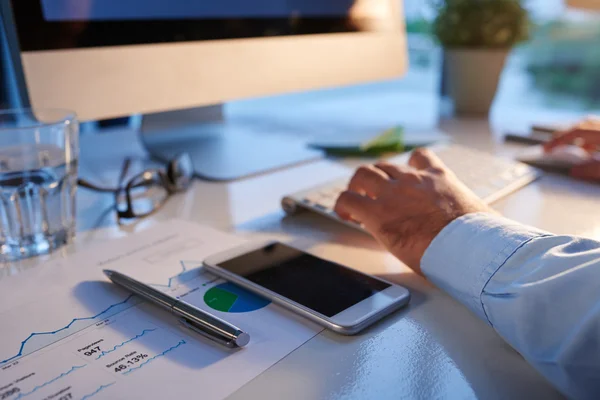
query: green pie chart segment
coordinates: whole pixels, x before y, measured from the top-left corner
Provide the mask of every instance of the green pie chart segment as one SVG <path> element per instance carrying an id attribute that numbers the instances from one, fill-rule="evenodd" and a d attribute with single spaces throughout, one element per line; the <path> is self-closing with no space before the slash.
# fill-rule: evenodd
<path id="1" fill-rule="evenodd" d="M 212 309 L 223 312 L 236 313 L 244 313 L 258 310 L 270 304 L 270 301 L 229 282 L 218 285 L 208 290 L 204 296 L 204 302 Z"/>

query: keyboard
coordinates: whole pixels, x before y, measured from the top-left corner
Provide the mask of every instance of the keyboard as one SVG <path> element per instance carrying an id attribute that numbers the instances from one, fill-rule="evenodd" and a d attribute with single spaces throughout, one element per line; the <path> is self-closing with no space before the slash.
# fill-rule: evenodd
<path id="1" fill-rule="evenodd" d="M 430 148 L 457 176 L 468 187 L 488 204 L 490 204 L 536 180 L 541 175 L 538 170 L 523 163 L 505 159 L 483 152 L 452 144 Z M 357 229 L 363 230 L 362 226 L 356 223 L 340 219 L 333 210 L 339 194 L 346 190 L 350 176 L 287 196 L 282 199 L 282 207 L 287 214 L 293 214 L 303 210 L 312 211 Z M 405 162 L 409 158 L 404 156 Z"/>

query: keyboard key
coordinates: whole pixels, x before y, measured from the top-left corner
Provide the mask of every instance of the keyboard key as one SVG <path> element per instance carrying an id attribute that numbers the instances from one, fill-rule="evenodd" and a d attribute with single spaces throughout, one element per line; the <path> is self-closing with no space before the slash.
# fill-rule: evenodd
<path id="1" fill-rule="evenodd" d="M 314 207 L 322 211 L 329 213 L 331 210 L 331 209 L 320 204 L 315 204 Z"/>
<path id="2" fill-rule="evenodd" d="M 320 193 L 316 192 L 318 193 L 312 193 L 306 196 L 304 200 L 311 203 L 317 203 L 320 201 L 321 197 Z"/>
<path id="3" fill-rule="evenodd" d="M 327 198 L 321 198 L 317 203 L 317 205 L 319 205 L 328 209 L 333 209 L 335 206 L 337 199 L 337 197 L 331 197 Z"/>
<path id="4" fill-rule="evenodd" d="M 530 173 L 531 168 L 529 166 L 522 164 L 520 164 L 515 166 L 513 172 L 513 176 L 517 177 L 521 177 L 526 175 Z"/>
<path id="5" fill-rule="evenodd" d="M 501 189 L 505 187 L 507 183 L 507 181 L 503 179 L 499 178 L 494 178 L 490 180 L 490 184 L 494 186 L 497 189 Z"/>

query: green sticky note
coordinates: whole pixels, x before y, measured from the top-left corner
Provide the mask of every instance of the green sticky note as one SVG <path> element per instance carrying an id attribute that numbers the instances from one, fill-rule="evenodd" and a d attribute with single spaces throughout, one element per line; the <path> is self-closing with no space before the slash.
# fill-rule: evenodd
<path id="1" fill-rule="evenodd" d="M 342 156 L 377 156 L 388 153 L 397 153 L 405 151 L 404 136 L 404 131 L 402 127 L 398 126 L 389 129 L 363 142 L 354 142 L 351 140 L 344 142 L 344 140 L 329 144 L 315 143 L 310 146 L 326 151 L 329 155 Z"/>
<path id="2" fill-rule="evenodd" d="M 385 131 L 381 134 L 369 140 L 361 145 L 360 149 L 365 152 L 372 151 L 389 151 L 402 152 L 404 149 L 404 139 L 403 141 L 404 131 L 402 127 L 395 127 Z"/>

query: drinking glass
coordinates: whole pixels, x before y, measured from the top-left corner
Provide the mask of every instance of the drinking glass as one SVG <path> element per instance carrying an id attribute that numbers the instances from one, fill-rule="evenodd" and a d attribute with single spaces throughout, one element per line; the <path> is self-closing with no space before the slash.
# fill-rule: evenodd
<path id="1" fill-rule="evenodd" d="M 71 241 L 75 234 L 76 218 L 76 209 L 75 205 L 79 149 L 78 140 L 79 129 L 76 117 L 73 112 L 62 110 L 21 109 L 17 110 L 0 111 L 0 262 L 13 261 L 29 257 L 48 253 Z"/>

